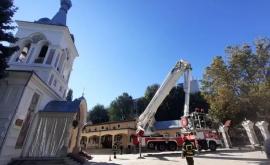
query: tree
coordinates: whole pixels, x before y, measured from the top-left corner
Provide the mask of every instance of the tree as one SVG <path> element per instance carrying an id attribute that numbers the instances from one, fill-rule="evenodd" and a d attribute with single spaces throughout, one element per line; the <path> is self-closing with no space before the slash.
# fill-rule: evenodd
<path id="1" fill-rule="evenodd" d="M 108 111 L 105 109 L 103 105 L 97 104 L 97 105 L 93 107 L 91 111 L 89 113 L 88 120 L 92 121 L 93 124 L 96 124 L 105 122 L 109 121 Z"/>
<path id="2" fill-rule="evenodd" d="M 109 112 L 110 119 L 111 121 L 126 120 L 132 119 L 136 116 L 135 115 L 134 109 L 132 96 L 128 95 L 128 93 L 123 93 L 122 95 L 118 97 L 113 101 L 112 101 L 110 105 Z"/>
<path id="3" fill-rule="evenodd" d="M 154 84 L 149 86 L 148 86 L 145 92 L 144 96 L 147 102 L 149 103 L 159 88 L 159 85 L 158 84 Z"/>
<path id="4" fill-rule="evenodd" d="M 258 119 L 258 117 L 266 119 L 269 114 L 268 110 L 270 106 L 269 102 L 270 92 L 270 40 L 266 38 L 255 41 L 255 51 L 253 51 L 251 46 L 246 44 L 239 46 L 230 46 L 226 48 L 227 58 L 227 63 L 221 56 L 215 57 L 211 65 L 206 68 L 202 83 L 203 94 L 210 105 L 210 114 L 217 119 L 223 122 L 228 119 L 230 119 L 237 123 L 241 122 L 245 118 L 253 120 Z"/>
<path id="5" fill-rule="evenodd" d="M 156 112 L 155 118 L 157 121 L 172 120 L 178 120 L 183 114 L 183 110 L 185 99 L 185 94 L 182 85 L 178 84 L 176 86 L 172 88 L 172 89 L 168 95 L 164 100 L 158 109 L 157 114 Z"/>
<path id="6" fill-rule="evenodd" d="M 9 43 L 15 43 L 16 41 L 16 39 L 11 32 L 11 31 L 15 29 L 15 26 L 12 25 L 12 18 L 17 9 L 13 4 L 13 0 L 1 0 L 0 3 L 0 47 L 0 78 L 3 78 L 5 75 L 5 70 L 8 66 L 6 62 L 7 58 L 11 56 L 17 49 L 18 51 L 18 47 L 12 47 L 6 46 L 2 43 L 4 42 Z"/>
<path id="7" fill-rule="evenodd" d="M 147 103 L 147 99 L 146 101 L 145 97 L 141 97 L 139 98 L 134 100 L 134 107 L 136 115 L 137 116 L 138 116 L 144 111 L 148 104 Z"/>
<path id="8" fill-rule="evenodd" d="M 196 109 L 194 108 L 204 109 L 204 112 L 207 113 L 208 113 L 209 105 L 205 98 L 204 97 L 201 92 L 198 92 L 190 94 L 190 99 L 189 108 L 190 112 L 192 112 Z"/>
<path id="9" fill-rule="evenodd" d="M 178 84 L 174 87 L 173 87 L 169 94 L 166 97 L 159 107 L 155 115 L 155 119 L 158 121 L 172 120 L 176 120 L 180 119 L 183 114 L 185 99 L 185 95 L 184 91 L 183 86 L 182 84 Z M 201 94 L 202 93 L 198 92 L 190 95 L 190 112 L 194 111 L 195 108 L 202 108 L 206 110 L 207 113 L 207 111 L 209 106 L 207 102 Z M 158 84 L 154 84 L 147 87 L 144 98 L 143 97 L 138 99 L 137 102 L 143 102 L 140 104 L 144 105 L 142 107 L 146 107 L 149 103 L 155 94 L 159 87 L 159 85 Z M 144 111 L 140 111 L 141 114 Z"/>
<path id="10" fill-rule="evenodd" d="M 73 90 L 71 89 L 70 88 L 67 94 L 66 99 L 68 101 L 72 101 L 73 99 Z"/>

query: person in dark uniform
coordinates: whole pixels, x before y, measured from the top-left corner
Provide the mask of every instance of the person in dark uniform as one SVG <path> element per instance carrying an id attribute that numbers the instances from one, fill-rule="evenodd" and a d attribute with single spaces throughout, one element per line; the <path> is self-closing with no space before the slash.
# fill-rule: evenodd
<path id="1" fill-rule="evenodd" d="M 194 145 L 187 139 L 185 137 L 184 141 L 185 140 L 182 147 L 182 158 L 184 158 L 185 156 L 187 163 L 187 165 L 194 165 L 194 162 L 193 157 L 195 153 L 194 149 Z"/>
<path id="2" fill-rule="evenodd" d="M 113 151 L 114 159 L 116 159 L 116 153 L 118 149 L 118 147 L 116 143 L 113 145 Z"/>
<path id="3" fill-rule="evenodd" d="M 265 141 L 264 146 L 265 152 L 268 159 L 270 159 L 270 138 L 269 138 Z"/>

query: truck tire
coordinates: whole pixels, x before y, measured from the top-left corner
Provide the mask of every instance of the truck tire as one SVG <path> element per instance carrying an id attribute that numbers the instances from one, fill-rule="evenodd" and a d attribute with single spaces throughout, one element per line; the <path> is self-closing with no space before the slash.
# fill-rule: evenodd
<path id="1" fill-rule="evenodd" d="M 213 141 L 209 141 L 209 149 L 212 151 L 216 151 L 217 146 L 215 142 Z"/>
<path id="2" fill-rule="evenodd" d="M 199 144 L 201 151 L 203 149 L 204 150 L 208 150 L 208 144 L 206 140 L 201 140 L 200 139 Z"/>
<path id="3" fill-rule="evenodd" d="M 169 142 L 168 145 L 168 150 L 173 151 L 177 150 L 177 144 L 174 142 Z"/>
<path id="4" fill-rule="evenodd" d="M 155 143 L 153 142 L 149 142 L 148 144 L 148 148 L 151 149 L 155 149 Z"/>
<path id="5" fill-rule="evenodd" d="M 165 143 L 159 143 L 158 146 L 158 150 L 161 151 L 165 151 L 166 150 L 166 146 Z"/>

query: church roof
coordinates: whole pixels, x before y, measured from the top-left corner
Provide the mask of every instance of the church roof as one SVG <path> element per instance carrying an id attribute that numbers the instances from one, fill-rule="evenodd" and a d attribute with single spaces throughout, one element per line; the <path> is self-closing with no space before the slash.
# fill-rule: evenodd
<path id="1" fill-rule="evenodd" d="M 83 97 L 76 99 L 73 101 L 52 101 L 47 104 L 43 110 L 40 111 L 42 112 L 67 112 L 74 113 L 78 112 L 80 108 L 80 105 L 81 101 L 85 98 Z"/>
<path id="2" fill-rule="evenodd" d="M 42 18 L 37 21 L 34 22 L 44 24 L 55 25 L 66 26 L 67 13 L 69 9 L 70 9 L 72 5 L 71 0 L 61 0 L 61 6 L 59 10 L 52 19 L 46 18 L 47 17 L 43 18 Z"/>

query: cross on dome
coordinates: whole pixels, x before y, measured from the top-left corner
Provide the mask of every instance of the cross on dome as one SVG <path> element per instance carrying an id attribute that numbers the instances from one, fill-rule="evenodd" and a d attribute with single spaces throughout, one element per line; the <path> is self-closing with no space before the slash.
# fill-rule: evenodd
<path id="1" fill-rule="evenodd" d="M 66 26 L 67 13 L 70 8 L 72 7 L 72 3 L 71 0 L 61 0 L 60 2 L 60 6 L 61 5 L 59 10 L 52 19 L 46 18 L 42 18 L 37 21 L 34 22 L 45 24 L 51 24 L 55 25 Z"/>

